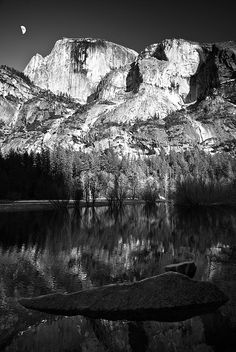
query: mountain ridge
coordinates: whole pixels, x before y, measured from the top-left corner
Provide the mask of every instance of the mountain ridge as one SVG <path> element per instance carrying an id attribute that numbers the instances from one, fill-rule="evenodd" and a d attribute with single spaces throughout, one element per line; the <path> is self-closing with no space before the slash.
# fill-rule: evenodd
<path id="1" fill-rule="evenodd" d="M 31 71 L 28 64 L 21 82 L 16 73 L 2 66 L 0 70 L 0 120 L 1 126 L 0 145 L 3 153 L 12 149 L 20 151 L 39 151 L 43 148 L 52 149 L 59 145 L 67 149 L 89 152 L 96 150 L 105 150 L 111 146 L 121 154 L 129 154 L 135 156 L 159 153 L 161 148 L 167 151 L 171 148 L 179 151 L 198 146 L 207 151 L 213 152 L 235 140 L 236 92 L 236 42 L 231 42 L 201 44 L 181 39 L 167 39 L 159 43 L 149 45 L 137 55 L 131 50 L 113 43 L 90 38 L 73 39 L 65 38 L 56 43 L 50 54 L 46 56 L 47 60 L 52 54 L 53 59 L 46 71 L 41 69 L 42 64 L 35 62 Z M 69 71 L 71 82 L 77 82 L 83 77 L 82 81 L 74 87 L 84 99 L 72 98 L 70 91 L 65 89 L 65 79 L 57 79 L 56 93 L 49 90 L 44 81 L 55 83 L 55 72 L 67 77 Z M 76 39 L 76 51 L 72 48 Z M 53 71 L 55 59 L 57 71 Z M 28 86 L 23 78 L 28 77 Z M 88 82 L 84 86 L 84 76 Z M 64 55 L 67 59 L 59 60 Z M 63 50 L 55 51 L 55 47 Z"/>
<path id="2" fill-rule="evenodd" d="M 113 69 L 118 68 L 134 60 L 137 53 L 134 51 L 117 44 L 99 39 L 89 38 L 80 38 L 76 39 L 64 38 L 56 42 L 50 54 L 44 57 L 39 54 L 34 55 L 23 72 L 42 88 L 51 90 L 55 93 L 59 92 L 64 93 L 68 92 L 72 97 L 77 99 L 81 103 L 86 103 L 87 96 L 93 93 L 95 87 L 106 74 Z M 64 69 L 61 69 L 62 64 Z"/>

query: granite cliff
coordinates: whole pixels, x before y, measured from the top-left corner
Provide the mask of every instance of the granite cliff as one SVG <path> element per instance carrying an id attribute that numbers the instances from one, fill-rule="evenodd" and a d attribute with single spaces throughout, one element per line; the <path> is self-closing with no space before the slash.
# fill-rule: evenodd
<path id="1" fill-rule="evenodd" d="M 201 44 L 179 39 L 168 39 L 145 48 L 139 55 L 132 50 L 106 41 L 91 39 L 64 39 L 58 41 L 50 54 L 44 58 L 37 54 L 31 60 L 23 74 L 3 66 L 0 70 L 0 118 L 1 128 L 0 143 L 3 153 L 15 148 L 20 151 L 29 150 L 39 150 L 44 147 L 54 148 L 57 144 L 68 149 L 90 151 L 104 149 L 112 146 L 122 154 L 141 155 L 158 153 L 160 148 L 182 150 L 198 145 L 205 150 L 213 151 L 234 146 L 236 134 L 236 42 L 230 42 L 211 44 Z"/>
<path id="2" fill-rule="evenodd" d="M 65 38 L 57 41 L 51 53 L 44 58 L 37 53 L 31 60 L 23 72 L 36 84 L 43 89 L 48 89 L 55 93 L 67 93 L 72 97 L 78 99 L 79 102 L 86 103 L 87 99 L 95 90 L 101 79 L 112 70 L 122 67 L 127 64 L 132 63 L 137 55 L 135 51 L 113 43 L 98 39 L 85 38 L 83 39 L 74 39 Z"/>

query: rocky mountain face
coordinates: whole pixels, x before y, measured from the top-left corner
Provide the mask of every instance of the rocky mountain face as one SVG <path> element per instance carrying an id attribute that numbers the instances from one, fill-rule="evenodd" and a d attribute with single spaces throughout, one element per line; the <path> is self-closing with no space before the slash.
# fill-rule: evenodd
<path id="1" fill-rule="evenodd" d="M 95 150 L 103 150 L 111 146 L 122 154 L 129 154 L 133 156 L 158 153 L 162 147 L 167 151 L 171 148 L 182 150 L 198 145 L 203 149 L 211 151 L 234 147 L 236 131 L 236 42 L 231 42 L 212 44 L 200 44 L 178 39 L 170 39 L 148 46 L 138 56 L 134 51 L 106 41 L 91 39 L 64 39 L 58 41 L 50 54 L 44 58 L 37 54 L 31 60 L 23 74 L 6 67 L 0 68 L 0 122 L 1 126 L 0 143 L 2 151 L 6 152 L 11 149 L 39 151 L 43 147 L 53 148 L 58 145 L 74 150 L 90 151 Z"/>
<path id="2" fill-rule="evenodd" d="M 61 40 L 57 41 L 51 53 L 44 58 L 37 53 L 31 60 L 23 72 L 36 84 L 43 89 L 48 89 L 55 93 L 66 93 L 75 98 L 82 103 L 86 103 L 89 96 L 95 91 L 97 86 L 103 77 L 112 70 L 117 69 L 133 62 L 137 56 L 136 52 L 119 45 L 102 40 L 89 38 L 83 39 L 72 39 L 64 38 Z"/>
<path id="3" fill-rule="evenodd" d="M 47 133 L 50 129 L 50 135 L 56 132 L 62 119 L 65 119 L 73 113 L 80 105 L 67 97 L 62 95 L 58 96 L 49 91 L 43 90 L 33 84 L 28 77 L 23 74 L 5 66 L 0 66 L 0 121 L 0 143 L 2 152 L 7 152 L 12 149 L 18 151 L 39 151 L 43 148 L 48 137 Z"/>

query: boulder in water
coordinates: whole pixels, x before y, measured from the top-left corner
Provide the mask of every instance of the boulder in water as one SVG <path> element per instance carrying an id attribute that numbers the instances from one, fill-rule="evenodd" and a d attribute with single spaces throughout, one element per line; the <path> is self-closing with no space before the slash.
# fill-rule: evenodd
<path id="1" fill-rule="evenodd" d="M 195 281 L 182 274 L 172 272 L 168 272 L 163 274 L 145 279 L 138 282 L 103 286 L 68 294 L 62 294 L 58 293 L 41 296 L 33 298 L 22 298 L 19 301 L 24 307 L 52 314 L 69 316 L 80 315 L 91 318 L 98 319 L 118 320 L 141 321 L 145 321 L 149 320 L 167 322 L 181 321 L 196 316 L 215 311 L 219 307 L 227 302 L 228 298 L 218 287 L 209 282 Z"/>

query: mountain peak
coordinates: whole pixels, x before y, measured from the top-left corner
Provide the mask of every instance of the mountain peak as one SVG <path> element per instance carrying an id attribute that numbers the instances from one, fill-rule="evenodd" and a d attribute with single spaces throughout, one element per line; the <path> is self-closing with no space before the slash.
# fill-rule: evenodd
<path id="1" fill-rule="evenodd" d="M 122 154 L 129 154 L 133 156 L 144 154 L 150 155 L 160 152 L 159 148 L 181 150 L 198 145 L 206 151 L 235 139 L 236 89 L 236 59 L 234 42 L 209 44 L 202 44 L 182 39 L 169 39 L 147 46 L 139 55 L 132 50 L 104 40 L 92 38 L 65 38 L 57 41 L 50 54 L 46 58 L 37 53 L 27 66 L 24 72 L 37 86 L 29 84 L 11 69 L 0 68 L 0 121 L 3 125 L 0 140 L 3 151 L 18 148 L 22 150 L 38 150 L 45 147 L 52 149 L 58 145 L 67 149 L 90 151 L 103 150 L 111 146 Z"/>
<path id="2" fill-rule="evenodd" d="M 24 71 L 36 85 L 44 89 L 49 89 L 55 93 L 67 93 L 83 104 L 87 102 L 87 98 L 96 91 L 98 85 L 102 79 L 111 71 L 132 63 L 135 59 L 137 55 L 135 51 L 113 43 L 99 39 L 89 38 L 64 38 L 57 41 L 53 49 L 49 55 L 44 58 L 38 54 L 31 59 Z"/>

